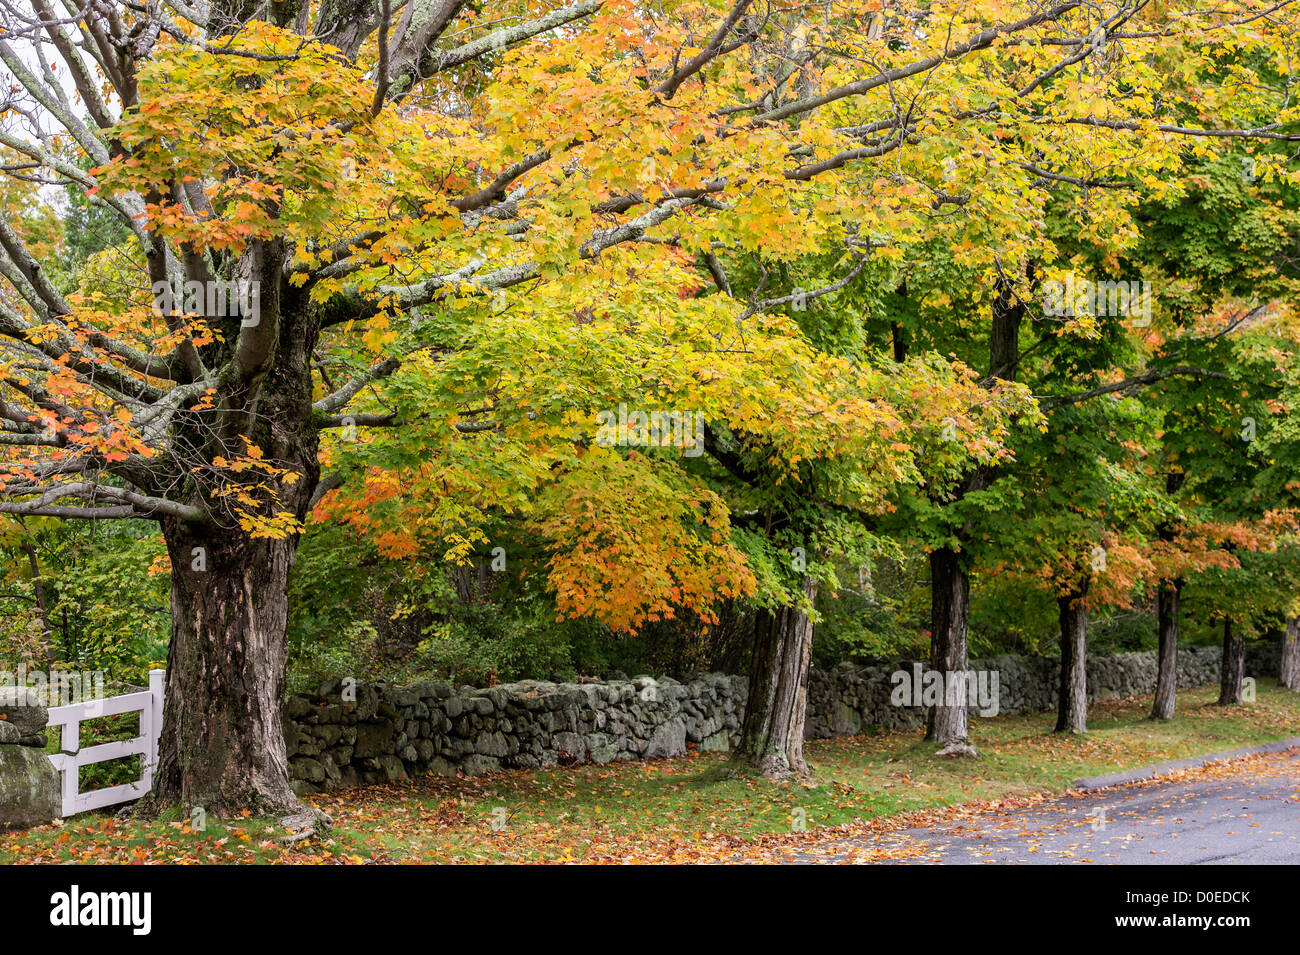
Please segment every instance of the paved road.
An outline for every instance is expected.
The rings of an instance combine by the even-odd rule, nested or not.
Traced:
[[[1300,749],[1285,753],[1213,766],[1176,781],[1131,786],[1053,799],[1018,811],[981,815],[931,829],[906,830],[847,844],[843,854],[822,851],[788,861],[853,861],[868,847],[885,850],[904,847],[912,857],[899,860],[916,863],[972,864],[993,863],[1046,864],[1079,863],[1114,864],[1300,864]]]

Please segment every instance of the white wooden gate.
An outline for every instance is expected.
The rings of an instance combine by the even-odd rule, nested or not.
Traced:
[[[150,670],[148,690],[99,700],[88,701],[49,709],[49,732],[61,727],[60,753],[48,756],[61,775],[62,815],[66,817],[77,813],[138,799],[151,789],[154,769],[157,763],[158,743],[162,722],[165,670]],[[141,778],[137,781],[83,793],[79,789],[79,767],[134,755],[140,756]],[[139,735],[132,739],[105,743],[82,748],[80,744],[80,723],[85,720],[133,712],[139,712]]]

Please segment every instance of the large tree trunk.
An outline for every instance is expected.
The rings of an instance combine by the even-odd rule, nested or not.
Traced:
[[[300,809],[290,787],[287,755],[281,717],[286,668],[287,583],[295,545],[294,539],[262,540],[170,523],[163,528],[173,568],[171,595],[173,630],[168,659],[163,727],[152,799],[158,809],[178,804],[187,810],[198,807],[219,817],[245,809],[269,813]]]
[[[1179,616],[1182,579],[1161,579],[1157,592],[1156,601],[1158,629],[1158,667],[1154,701],[1150,718],[1154,720],[1168,720],[1173,718],[1176,705],[1177,675],[1177,644],[1179,633]],[[1166,493],[1171,496],[1181,489],[1185,481],[1185,472],[1172,470],[1166,474]],[[1173,541],[1177,530],[1172,524],[1162,523],[1157,530],[1161,541]]]
[[[1077,591],[1058,598],[1061,633],[1061,666],[1057,721],[1054,732],[1086,733],[1087,712],[1086,655],[1087,623],[1086,610],[1082,602],[1086,593]]]
[[[964,562],[967,557],[952,547],[942,547],[931,552],[931,666],[943,674],[944,704],[931,708],[927,718],[926,739],[941,744],[939,752],[945,755],[974,755],[976,750],[970,744],[965,688],[968,672],[969,577]],[[989,372],[985,386],[992,387],[996,378],[1014,382],[1017,374],[1020,329],[1026,312],[1023,304],[1004,281],[992,305],[989,347]],[[968,493],[985,489],[994,479],[994,470],[980,466],[969,473],[959,490],[958,499]],[[969,541],[971,534],[970,524],[956,530],[959,541]],[[963,699],[958,703],[947,698],[950,687]]]
[[[291,789],[281,714],[286,679],[288,584],[298,536],[253,537],[241,527],[239,517],[219,497],[210,499],[211,523],[196,523],[168,517],[161,524],[171,562],[172,627],[162,731],[153,789],[142,811],[202,807],[209,815],[228,816],[247,809],[259,814],[303,810]],[[275,339],[246,392],[233,395],[226,408],[196,422],[186,439],[215,453],[243,450],[242,435],[247,435],[269,464],[295,477],[274,479],[275,499],[267,497],[255,470],[247,490],[263,514],[288,514],[303,522],[320,479],[317,430],[312,418],[312,387],[309,362],[317,332],[313,315],[305,308],[281,309],[282,300],[266,294],[278,277],[264,280],[260,332]]]
[[[1177,681],[1177,647],[1179,628],[1180,581],[1166,581],[1157,589],[1156,602],[1159,640],[1157,677],[1154,702],[1150,718],[1157,720],[1168,720],[1173,718],[1175,712]]]
[[[955,686],[964,689],[968,674],[968,653],[967,644],[969,608],[969,579],[959,554],[951,548],[939,548],[930,553],[932,608],[931,631],[931,667],[943,675],[943,687]],[[944,703],[931,708],[928,715],[926,739],[940,744],[943,753],[970,755],[975,753],[968,740],[967,694],[962,691],[959,702],[943,697]]]
[[[1229,618],[1224,618],[1223,647],[1219,705],[1233,705],[1242,703],[1242,689],[1244,676],[1245,654],[1245,644],[1239,630],[1235,628]]]
[[[1279,685],[1284,688],[1300,692],[1300,617],[1289,617],[1286,622],[1282,645],[1279,676]]]
[[[807,690],[813,628],[808,614],[788,605],[775,612],[760,610],[755,619],[754,647],[748,694],[740,740],[734,759],[758,771],[764,778],[775,779],[795,774],[806,776],[809,772],[803,753]],[[804,578],[804,593],[809,605],[815,600],[817,586],[811,578]]]

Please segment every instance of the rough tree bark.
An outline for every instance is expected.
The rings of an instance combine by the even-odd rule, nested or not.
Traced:
[[[1242,693],[1245,659],[1245,643],[1239,629],[1234,627],[1230,618],[1224,618],[1224,623],[1220,689],[1219,705],[1234,705],[1242,703]]]
[[[222,816],[244,809],[271,813],[303,810],[291,790],[280,709],[286,681],[288,580],[298,544],[296,534],[280,538],[252,537],[229,519],[205,525],[168,517],[161,524],[171,563],[172,636],[169,650],[163,724],[153,790],[140,809],[147,813],[178,805]],[[296,473],[296,481],[277,481],[278,508],[304,520],[319,478],[317,427],[312,418],[310,360],[318,329],[309,307],[293,307],[264,292],[261,320],[274,340],[266,366],[249,369],[249,388],[256,388],[256,411],[244,411],[237,393],[222,417],[189,421],[187,439],[197,444],[218,441],[235,444],[240,434],[249,436],[278,467]]]
[[[1020,357],[1019,346],[1019,336],[1025,313],[1025,306],[1004,281],[999,283],[999,293],[992,303],[991,315],[989,379],[1000,379],[1008,381],[1016,381]],[[1034,273],[1032,264],[1028,269],[1031,279]]]
[[[1173,718],[1175,712],[1177,681],[1177,647],[1179,628],[1178,618],[1180,601],[1181,580],[1165,581],[1157,590],[1156,601],[1159,640],[1158,649],[1157,679],[1154,702],[1150,718],[1157,720],[1168,720]]]
[[[168,657],[164,725],[153,797],[159,808],[178,803],[188,810],[198,806],[216,815],[251,807],[268,812],[295,810],[298,801],[289,788],[288,761],[280,713],[285,677],[288,572],[293,560],[293,540],[248,541],[232,535],[206,534],[174,523],[163,530],[174,567],[171,596],[173,631]]]
[[[810,773],[803,752],[808,676],[810,663],[813,626],[807,614],[791,605],[775,611],[759,611],[755,621],[753,659],[740,743],[732,759],[739,764],[756,769],[765,778],[774,779]],[[817,589],[815,580],[804,578],[803,591],[809,606],[815,600]]]
[[[1156,596],[1159,647],[1158,654],[1157,680],[1151,718],[1157,720],[1171,720],[1175,714],[1177,682],[1177,646],[1179,631],[1179,616],[1182,579],[1167,579],[1161,581]],[[1182,488],[1185,479],[1185,473],[1171,470],[1166,476],[1166,493],[1172,495]],[[1173,541],[1176,528],[1164,522],[1158,529],[1160,540]]]
[[[961,689],[968,673],[969,576],[964,562],[969,558],[954,547],[941,547],[931,552],[931,666],[943,673],[945,689],[955,679]],[[990,388],[996,379],[1015,381],[1019,357],[1019,333],[1025,314],[1025,307],[1004,284],[992,305],[991,318],[989,372],[986,380]],[[934,706],[928,714],[926,739],[940,744],[942,755],[974,755],[976,751],[970,744],[968,712],[965,704],[949,705],[945,694],[945,705]],[[969,474],[957,497],[986,488],[995,477],[989,468],[979,467]],[[959,539],[969,539],[971,527],[960,528]]]
[[[1287,690],[1300,691],[1300,617],[1289,617],[1286,622],[1282,644],[1279,677],[1279,685]]]
[[[948,687],[955,680],[965,680],[968,668],[967,629],[969,614],[969,579],[960,554],[950,548],[939,548],[930,553],[932,607],[931,624],[931,667],[943,674],[943,686]],[[944,695],[944,704],[933,706],[928,713],[926,739],[940,744],[942,753],[972,755],[976,752],[969,742],[968,711],[963,693],[961,705],[945,705],[951,701]]]
[[[1058,598],[1061,633],[1061,660],[1058,717],[1054,732],[1083,733],[1087,732],[1087,695],[1086,666],[1087,616],[1083,601],[1088,590],[1086,585]]]

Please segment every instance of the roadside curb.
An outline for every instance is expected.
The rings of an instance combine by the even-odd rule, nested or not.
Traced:
[[[1300,746],[1300,736],[1284,740],[1201,756],[1163,763],[1148,767],[1117,773],[1079,779],[1072,784],[1072,788],[1087,791],[1094,791],[1155,778],[1177,771],[1200,767],[1216,762],[1254,755],[1280,752]]]

